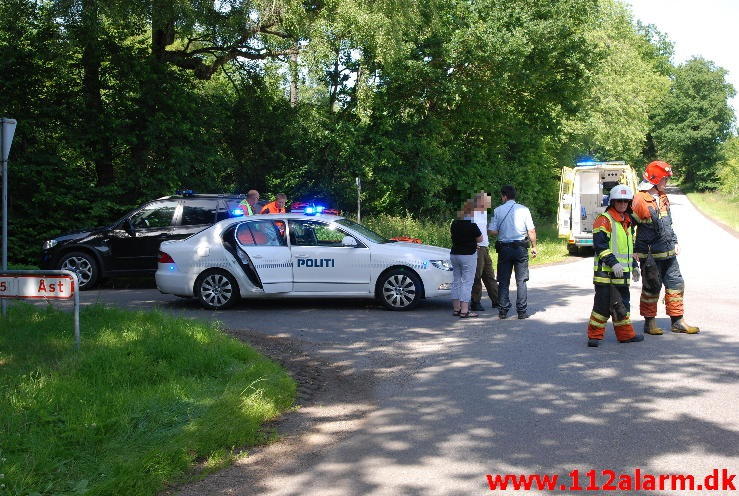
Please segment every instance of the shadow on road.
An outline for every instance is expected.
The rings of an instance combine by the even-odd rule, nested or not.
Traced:
[[[320,341],[321,356],[333,356],[357,370],[373,367],[376,373],[388,379],[379,386],[380,404],[358,431],[328,453],[295,459],[270,476],[254,479],[248,463],[228,469],[228,483],[196,485],[203,493],[268,494],[303,494],[308,487],[316,494],[386,494],[388,482],[402,495],[461,494],[488,490],[485,473],[552,473],[564,478],[573,468],[633,473],[636,466],[646,471],[703,475],[703,468],[723,467],[722,461],[739,456],[739,433],[705,414],[704,409],[728,408],[711,396],[712,386],[737,383],[739,346],[718,336],[650,335],[644,343],[617,344],[610,324],[604,344],[596,350],[585,347],[586,315],[573,315],[566,320],[551,322],[547,310],[567,303],[568,298],[587,296],[591,291],[565,285],[530,291],[530,301],[537,302],[539,312],[531,320],[500,320],[490,317],[462,322],[448,315],[448,302],[429,302],[420,310],[400,314],[397,324],[387,324],[378,310],[360,311],[349,301],[320,304],[310,301],[290,302],[291,309],[298,312],[329,311],[335,320],[330,329],[319,322],[305,321],[311,327],[310,342]],[[260,302],[249,309],[256,314],[276,311],[278,303]],[[700,453],[707,465],[685,464],[687,454]],[[445,490],[433,485],[443,479]]]

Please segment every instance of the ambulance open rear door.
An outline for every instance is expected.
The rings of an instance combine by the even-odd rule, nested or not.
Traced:
[[[557,220],[558,232],[560,238],[571,239],[572,235],[572,212],[574,184],[574,168],[563,167],[561,174]]]

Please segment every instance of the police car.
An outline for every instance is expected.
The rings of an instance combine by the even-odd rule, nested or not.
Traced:
[[[223,309],[231,306],[241,298],[272,297],[374,297],[391,310],[405,310],[415,307],[421,299],[450,293],[452,277],[449,249],[388,240],[362,225],[340,216],[304,213],[290,214],[258,215],[224,220],[184,240],[162,242],[160,246],[156,283],[161,293],[197,298],[204,307],[210,309]]]

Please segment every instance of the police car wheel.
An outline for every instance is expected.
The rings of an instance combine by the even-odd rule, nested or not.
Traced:
[[[234,305],[240,297],[238,285],[234,277],[226,271],[220,270],[211,270],[200,275],[196,281],[195,286],[195,292],[202,306],[207,309],[216,310],[228,308]]]
[[[78,281],[80,290],[88,290],[94,288],[98,281],[99,277],[99,270],[97,262],[92,255],[82,252],[71,252],[64,255],[60,260],[58,266],[59,270],[68,270],[77,274]]]
[[[384,306],[392,310],[407,310],[416,307],[421,299],[422,289],[422,284],[419,278],[415,274],[410,271],[401,269],[396,269],[383,274],[378,282],[377,289],[377,296]]]

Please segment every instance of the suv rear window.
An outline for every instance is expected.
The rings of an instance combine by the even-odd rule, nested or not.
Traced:
[[[216,218],[216,211],[218,203],[217,199],[211,200],[184,200],[183,207],[181,225],[185,226],[194,225],[209,225],[214,223]]]

